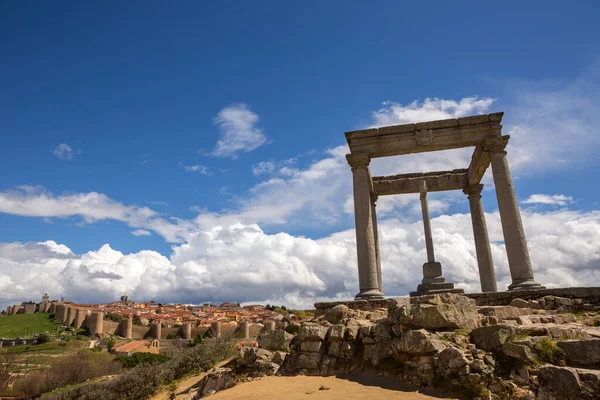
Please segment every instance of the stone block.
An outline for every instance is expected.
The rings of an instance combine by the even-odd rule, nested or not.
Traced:
[[[345,305],[340,304],[331,308],[331,309],[327,310],[324,316],[324,319],[333,324],[337,324],[344,323],[348,319],[350,312],[349,308]]]
[[[327,334],[328,328],[322,326],[316,323],[305,322],[301,326],[298,335],[299,340],[303,341],[306,340],[324,340]]]
[[[504,354],[508,356],[516,359],[522,361],[529,362],[533,362],[535,358],[533,353],[531,349],[527,346],[522,344],[510,343],[504,343],[502,346],[502,350]]]
[[[568,365],[585,366],[600,365],[600,339],[593,339],[591,340],[583,340],[561,341],[556,344],[565,352]]]
[[[299,369],[315,369],[319,368],[319,365],[322,357],[320,353],[299,353],[295,359],[295,367]]]
[[[393,338],[392,345],[395,351],[412,355],[418,355],[434,353],[444,350],[447,346],[440,340],[430,334],[425,330],[411,330],[403,333],[400,338]]]
[[[300,346],[300,350],[303,352],[312,353],[316,353],[321,351],[323,343],[320,341],[303,341]]]
[[[338,325],[332,325],[329,329],[329,331],[327,337],[329,342],[333,342],[342,341],[344,338],[345,333],[346,329],[344,325],[340,324],[336,324]]]
[[[516,333],[516,329],[515,327],[503,324],[499,324],[495,325],[491,325],[474,329],[470,334],[471,341],[477,346],[477,348],[489,351],[504,344],[508,338]]]
[[[514,298],[510,303],[511,306],[519,308],[529,308],[529,302],[520,298]]]
[[[359,327],[347,327],[346,330],[346,340],[349,341],[353,341],[357,340],[359,333]]]
[[[289,345],[294,336],[282,330],[275,330],[271,331],[264,331],[260,333],[257,339],[260,348],[266,349],[272,351],[285,350],[289,349]]]

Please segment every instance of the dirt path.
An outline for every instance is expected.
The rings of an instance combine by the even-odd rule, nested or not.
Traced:
[[[311,377],[307,376],[285,377],[267,377],[261,380],[238,384],[232,388],[215,394],[211,399],[220,400],[277,400],[281,399],[292,400],[310,400],[329,399],[360,400],[371,399],[404,400],[447,399],[459,399],[437,391],[418,392],[416,388],[401,384],[392,379],[366,375],[359,376],[351,376],[346,379],[334,377]],[[318,390],[322,386],[329,387],[329,390]]]

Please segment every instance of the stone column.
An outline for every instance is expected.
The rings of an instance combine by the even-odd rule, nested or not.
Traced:
[[[378,236],[378,229],[376,211],[376,203],[379,195],[373,194],[371,196],[371,210],[373,225],[374,239],[376,254],[376,262],[377,268],[378,286],[379,290],[383,295],[382,282],[381,265],[380,254],[380,250]]]
[[[427,253],[427,262],[423,264],[423,278],[421,283],[417,287],[417,292],[410,292],[410,296],[417,296],[435,293],[442,293],[446,292],[459,293],[463,293],[463,289],[455,289],[453,283],[449,282],[445,282],[445,278],[442,274],[442,268],[441,263],[435,261],[430,219],[428,207],[426,182],[422,181],[419,186],[425,237]]]
[[[156,320],[155,322],[154,320],[153,331],[153,336],[155,339],[160,341],[161,340],[162,332],[162,321],[160,320]]]
[[[474,237],[481,287],[482,292],[497,292],[497,287],[495,273],[492,255],[484,212],[481,200],[481,192],[483,188],[483,184],[470,184],[463,188],[463,192],[468,195],[471,216],[473,228]]]
[[[222,333],[221,328],[221,323],[217,321],[218,322],[213,322],[211,323],[211,327],[213,338],[220,338]]]
[[[242,326],[243,334],[244,338],[250,338],[250,324],[248,320],[244,320],[243,322],[242,320]]]
[[[534,277],[518,204],[506,156],[505,148],[510,136],[502,136],[484,140],[484,147],[490,154],[491,164],[502,228],[509,265],[512,281],[509,290],[516,290],[539,289],[543,287],[535,281]]]
[[[352,168],[353,178],[354,205],[355,213],[355,223],[360,292],[354,297],[358,300],[379,299],[384,298],[380,290],[377,269],[377,261],[373,221],[371,207],[371,176],[368,168],[370,160],[368,154],[350,154],[346,156],[349,164]]]

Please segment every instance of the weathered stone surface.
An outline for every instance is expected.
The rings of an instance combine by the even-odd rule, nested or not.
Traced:
[[[581,399],[581,383],[576,370],[568,367],[544,366],[539,369],[539,380],[540,388],[538,392],[537,400],[548,400],[555,399],[559,400],[576,399]]]
[[[349,341],[354,341],[358,339],[359,331],[360,328],[358,327],[348,327],[346,330],[346,340]]]
[[[329,329],[329,331],[327,337],[329,342],[334,342],[343,340],[345,333],[346,329],[344,325],[340,324],[336,324],[338,325],[332,325]]]
[[[392,325],[400,323],[400,316],[405,314],[403,309],[410,306],[410,298],[406,297],[404,298],[394,298],[389,300],[388,307],[388,320]]]
[[[464,296],[449,293],[426,296],[413,297],[409,306],[390,307],[388,311],[390,322],[412,327],[434,330],[463,329],[472,329],[480,326],[481,318],[477,311],[474,301]]]
[[[387,321],[383,321],[385,322],[380,322],[373,326],[370,333],[373,337],[376,342],[379,342],[388,340],[392,337],[391,333],[391,327]]]
[[[345,305],[340,304],[326,311],[324,315],[324,319],[333,324],[337,324],[344,323],[348,319],[350,312],[349,308]]]
[[[306,340],[324,340],[327,334],[328,328],[322,326],[316,323],[306,322],[301,325],[298,335],[299,340],[303,341]]]
[[[202,379],[199,384],[199,388],[197,394],[198,398],[203,397],[210,393],[212,393],[232,387],[236,384],[235,378],[233,372],[230,368],[217,368],[211,372]]]
[[[293,335],[282,330],[275,330],[273,331],[265,331],[260,334],[257,339],[260,348],[272,351],[289,350],[289,345],[294,336]]]
[[[320,353],[299,353],[295,359],[295,367],[301,369],[317,369],[322,357]]]
[[[535,358],[533,353],[531,349],[527,346],[523,344],[509,343],[504,343],[502,346],[503,353],[518,360],[528,362],[532,362]]]
[[[457,373],[462,368],[468,364],[468,360],[463,353],[459,350],[453,347],[448,347],[440,353],[439,358],[439,363],[445,374],[450,373]]]
[[[391,340],[380,342],[374,344],[368,344],[364,346],[363,359],[370,361],[372,365],[376,366],[384,359],[388,357],[393,354],[393,350]]]
[[[446,346],[443,341],[433,337],[425,330],[411,330],[402,334],[400,338],[393,338],[392,345],[394,350],[401,353],[405,353],[413,355],[417,355],[433,353],[444,350]]]
[[[556,344],[565,352],[568,365],[579,365],[583,366],[600,364],[600,339],[594,339],[590,340],[561,341]]]
[[[291,322],[286,328],[285,326],[285,331],[289,333],[294,335],[298,334],[298,333],[300,329],[300,324],[296,322]]]
[[[288,355],[288,353],[281,351],[275,351],[273,354],[272,362],[277,364],[279,365],[283,364],[284,361],[286,356]]]
[[[521,316],[530,314],[532,310],[511,306],[486,306],[482,307],[477,307],[480,314],[490,317],[495,317],[499,321],[510,319],[515,319]]]
[[[300,350],[303,352],[307,352],[312,353],[320,352],[322,347],[323,342],[319,341],[303,341],[300,346]]]
[[[489,351],[505,343],[509,336],[514,335],[516,331],[516,327],[500,324],[495,325],[491,325],[475,329],[470,333],[471,340],[478,348]]]
[[[520,298],[515,298],[510,302],[510,306],[516,307],[519,308],[529,308],[529,302]]]

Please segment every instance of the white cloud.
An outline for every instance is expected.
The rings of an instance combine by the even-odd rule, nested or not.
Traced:
[[[551,205],[566,206],[574,202],[573,197],[560,194],[555,195],[539,194],[533,194],[521,203],[526,204],[538,204]]]
[[[196,164],[197,165],[191,165],[185,166],[183,167],[186,172],[197,172],[203,175],[212,175],[212,174],[207,166],[200,165]]]
[[[152,234],[151,232],[143,229],[139,229],[132,231],[132,235],[137,236],[151,236]]]
[[[316,300],[350,298],[358,292],[354,229],[343,230],[318,240],[292,236],[286,233],[267,235],[257,225],[234,223],[199,230],[184,244],[174,247],[170,260],[153,251],[144,251],[126,255],[104,244],[99,250],[80,255],[73,254],[67,247],[50,241],[43,243],[0,243],[0,305],[14,304],[29,299],[35,300],[45,292],[77,301],[93,302],[110,301],[125,293],[137,300],[154,298],[160,301],[199,303],[206,300],[266,301],[297,307],[310,307]],[[537,281],[551,287],[562,286],[591,286],[600,284],[600,251],[597,245],[600,240],[600,211],[584,212],[560,210],[546,213],[523,212],[523,219]],[[380,235],[384,290],[387,296],[404,295],[415,289],[421,278],[421,266],[426,259],[422,222],[409,223],[391,219],[380,222]],[[479,281],[470,216],[465,213],[432,218],[432,225],[436,255],[443,266],[447,279],[471,292],[479,291]],[[499,288],[505,291],[510,280],[498,213],[488,213],[487,219]]]
[[[214,123],[220,131],[220,138],[211,154],[215,156],[237,159],[238,153],[252,151],[266,143],[267,137],[261,128],[257,126],[259,119],[258,115],[252,112],[246,104],[237,104],[222,109],[216,117]]]
[[[169,242],[182,242],[193,228],[193,222],[182,220],[175,220],[169,221],[163,218],[155,211],[147,207],[134,206],[127,206],[110,198],[103,194],[93,192],[56,195],[39,186],[21,186],[14,190],[8,190],[0,193],[0,212],[22,216],[48,218],[58,217],[56,218],[81,217],[85,223],[92,223],[102,220],[115,220],[123,222],[134,228],[141,228],[157,232]]]
[[[268,161],[265,161],[252,165],[252,171],[255,176],[261,175],[262,174],[266,174],[273,173],[275,169],[275,164],[272,162]]]
[[[75,154],[76,155],[77,154],[69,145],[65,143],[61,143],[56,147],[52,150],[52,154],[53,154],[58,158],[64,160],[72,160]]]
[[[405,106],[396,102],[388,101],[383,103],[384,107],[379,110],[372,113],[374,127],[405,124],[437,120],[456,118],[486,113],[495,99],[485,98],[469,97],[471,98],[464,98],[459,101],[434,98],[427,98],[422,102],[415,101]]]

